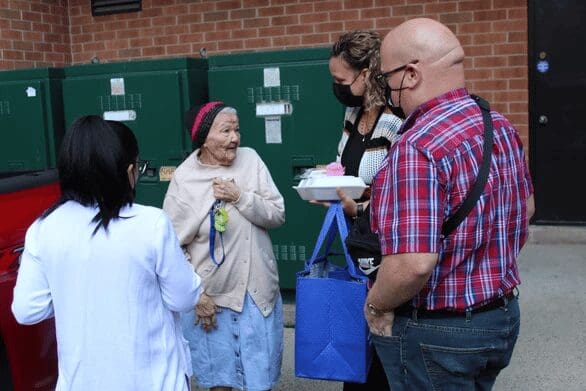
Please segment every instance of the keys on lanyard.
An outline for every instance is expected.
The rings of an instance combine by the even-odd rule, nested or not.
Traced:
[[[220,200],[216,200],[209,213],[210,217],[209,251],[210,252],[210,256],[214,264],[218,267],[225,261],[225,250],[223,240],[223,234],[226,230],[228,221],[228,213]],[[216,232],[219,233],[222,250],[222,259],[218,262],[215,257],[215,244]]]

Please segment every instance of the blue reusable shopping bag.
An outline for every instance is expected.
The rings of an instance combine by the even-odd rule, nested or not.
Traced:
[[[368,340],[369,330],[363,314],[363,307],[366,299],[368,278],[356,269],[344,242],[348,232],[346,220],[340,202],[335,202],[328,210],[312,255],[303,271],[297,273],[296,294],[295,357],[295,376],[308,378],[362,383],[366,382],[371,360],[371,347]],[[339,232],[346,262],[346,267],[340,267],[329,262],[330,248]],[[319,256],[322,245],[325,251]]]

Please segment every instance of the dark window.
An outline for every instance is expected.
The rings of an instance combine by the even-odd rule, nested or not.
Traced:
[[[110,14],[142,11],[142,0],[91,0],[92,14],[94,16],[106,15]]]

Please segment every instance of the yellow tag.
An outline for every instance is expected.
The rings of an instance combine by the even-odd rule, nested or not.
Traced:
[[[161,166],[159,170],[159,180],[162,181],[169,181],[171,180],[176,168],[176,166]]]

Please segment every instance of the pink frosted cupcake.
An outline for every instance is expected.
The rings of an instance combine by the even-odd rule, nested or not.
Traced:
[[[343,176],[345,172],[345,168],[339,163],[337,162],[332,162],[326,166],[326,175],[329,176]]]

